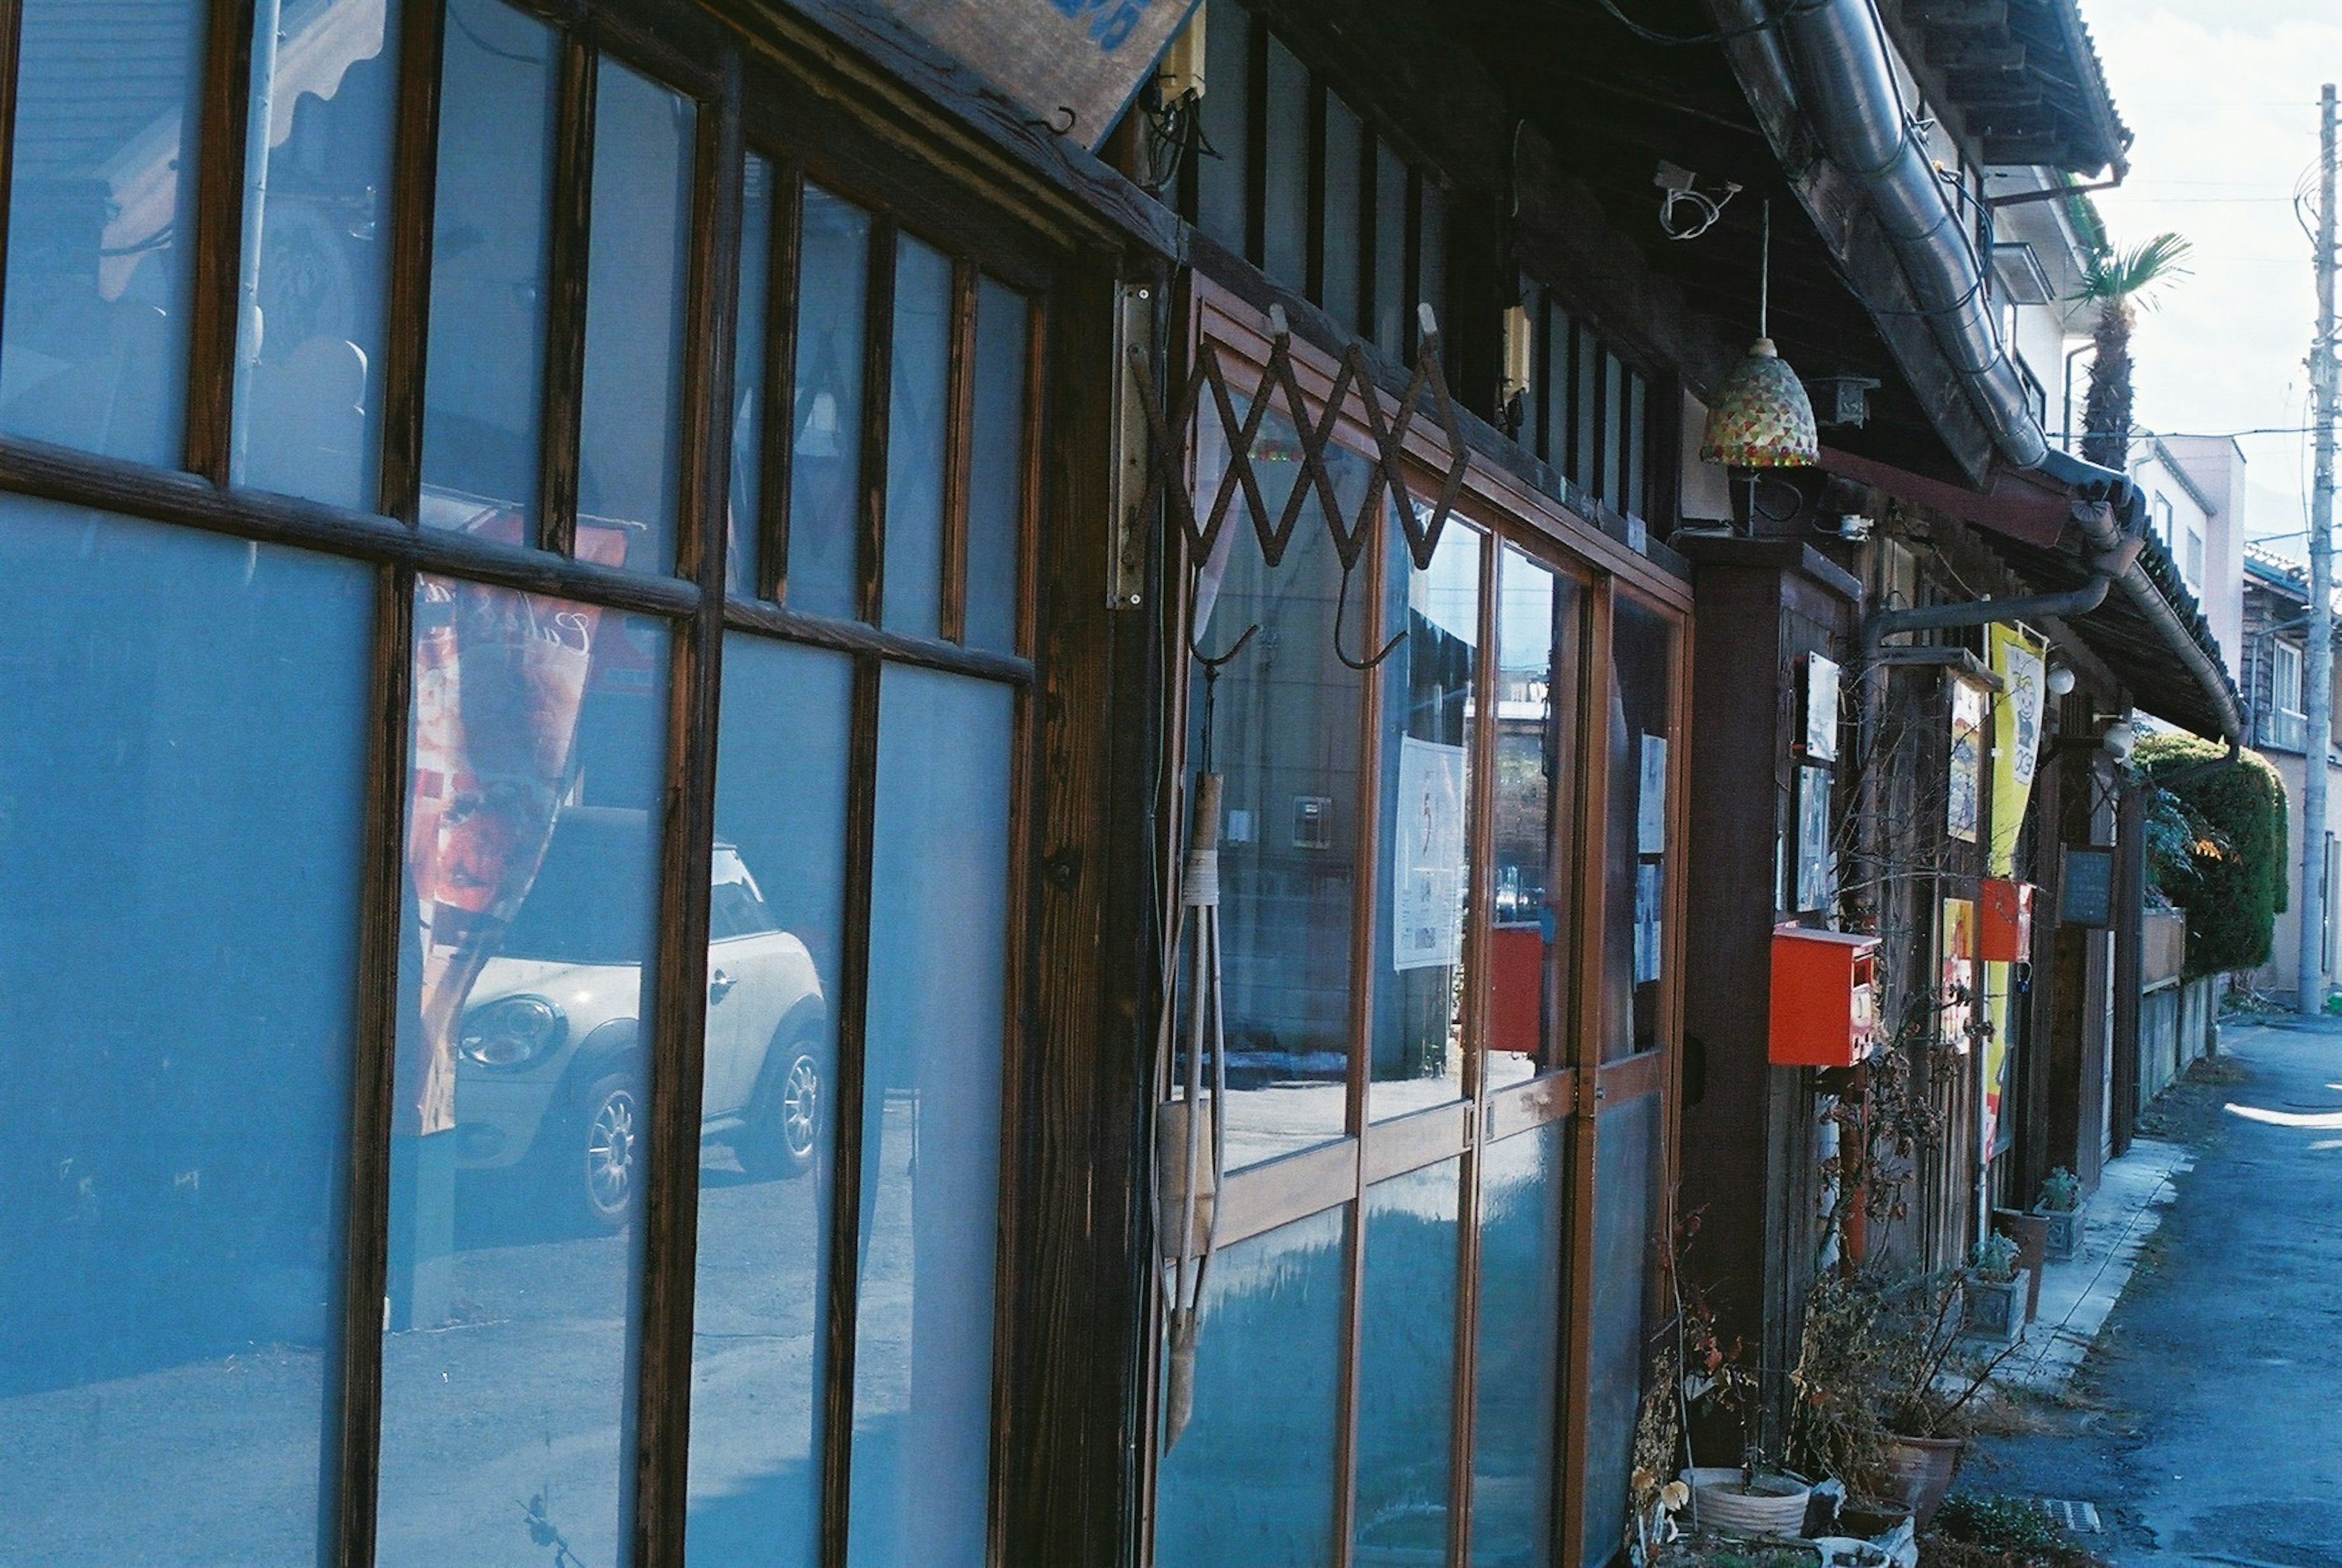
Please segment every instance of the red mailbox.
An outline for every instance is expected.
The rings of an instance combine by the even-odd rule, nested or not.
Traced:
[[[2032,955],[2032,923],[2035,886],[2008,879],[1987,878],[1979,882],[1977,946],[1977,959],[1987,962],[2011,963],[2029,962]]]
[[[1789,924],[1777,927],[1773,936],[1768,1056],[1772,1064],[1787,1066],[1850,1067],[1867,1059],[1875,1047],[1878,1021],[1875,970],[1878,940],[1876,936],[1829,932]]]

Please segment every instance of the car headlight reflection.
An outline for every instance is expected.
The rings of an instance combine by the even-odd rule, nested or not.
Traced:
[[[503,998],[470,1012],[464,1020],[458,1047],[463,1055],[480,1065],[496,1068],[517,1067],[536,1060],[559,1048],[565,1032],[565,1018],[558,1007],[540,996],[524,995]]]

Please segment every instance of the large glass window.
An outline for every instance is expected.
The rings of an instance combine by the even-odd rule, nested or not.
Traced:
[[[1500,560],[1496,756],[1495,764],[1487,1075],[1493,1088],[1569,1064],[1576,904],[1580,654],[1584,587],[1509,546]]]
[[[1444,529],[1428,571],[1416,570],[1394,514],[1386,555],[1389,570],[1386,625],[1405,634],[1382,664],[1381,810],[1370,1064],[1369,1114],[1379,1120],[1465,1095],[1464,1000],[1474,776],[1483,535],[1457,520]]]
[[[741,254],[738,265],[730,441],[730,488],[726,506],[726,584],[730,593],[746,596],[756,592],[759,567],[764,484],[765,422],[767,396],[767,325],[776,205],[788,198],[776,190],[776,172],[771,161],[751,155],[744,161]]]
[[[0,501],[0,666],[11,718],[0,730],[0,1064],[17,1110],[0,1164],[0,1553],[50,1568],[107,1568],[125,1562],[230,1562],[275,1568],[309,1564],[331,1513],[343,1251],[372,600],[367,573],[346,564],[10,497]]]
[[[813,1568],[818,1543],[836,1064],[846,914],[851,670],[846,656],[736,635],[726,641],[718,765],[703,1094],[703,1124],[713,1134],[702,1149],[698,1215],[688,1550],[694,1568]]]
[[[1336,623],[1349,596],[1348,620],[1371,620],[1366,585],[1346,582],[1316,500],[1309,501],[1277,566],[1270,569],[1239,509],[1198,581],[1196,620],[1203,650],[1216,654],[1232,650],[1249,626],[1262,628],[1216,675],[1191,683],[1190,765],[1224,778],[1220,850],[1222,976],[1229,1089],[1228,1164],[1235,1166],[1271,1158],[1344,1133],[1350,1054],[1353,900],[1366,799],[1359,778],[1363,678],[1336,653]],[[1252,449],[1271,515],[1280,513],[1298,475],[1291,423],[1269,414]],[[1202,424],[1197,493],[1208,498],[1222,482],[1227,457],[1215,421]],[[1340,471],[1363,492],[1364,459],[1354,459]]]
[[[1005,1033],[1013,694],[1005,687],[910,667],[891,667],[882,675],[871,893],[868,1019],[863,1069],[857,1303],[848,1561],[858,1568],[984,1563],[987,1539],[996,1249]]]
[[[1604,1002],[1601,1059],[1606,1062],[1659,1046],[1659,993],[1665,956],[1667,853],[1672,827],[1670,800],[1675,634],[1656,612],[1622,594],[1616,598],[1614,620],[1605,896]]]
[[[533,542],[537,529],[554,139],[561,49],[555,30],[495,0],[448,0],[441,85],[424,434],[422,520],[425,525],[493,534],[514,542]]]
[[[597,65],[578,499],[580,553],[597,559],[617,554],[635,568],[659,572],[673,566],[683,395],[683,366],[696,107],[690,101],[606,57]],[[613,530],[619,537],[607,555],[588,548],[588,530]]]
[[[399,6],[385,0],[324,0],[282,10],[278,28],[255,34],[247,143],[232,477],[237,482],[352,508],[375,509],[385,335]]]
[[[803,194],[796,342],[786,600],[795,609],[850,619],[859,613],[857,566],[858,498],[862,474],[864,369],[872,220],[867,213],[809,184]]]
[[[1546,1561],[1552,1543],[1557,1464],[1564,1249],[1568,1223],[1566,1174],[1568,1123],[1559,1122],[1489,1144],[1481,1163],[1480,1230],[1470,1562],[1477,1568]]]
[[[946,468],[950,440],[954,281],[952,261],[930,245],[904,235],[897,242],[893,322],[892,382],[889,410],[883,623],[890,629],[929,637],[940,635],[945,572]]]
[[[1354,1562],[1440,1561],[1449,1534],[1456,1348],[1458,1232],[1461,1161],[1449,1160],[1376,1183],[1366,1192],[1366,1271],[1360,1329]]]
[[[202,64],[208,7],[195,0],[161,0],[133,7],[89,5],[85,0],[22,0],[8,219],[4,336],[0,335],[0,425],[9,433],[152,464],[177,467],[183,455],[194,247],[189,228],[197,172]]]
[[[1346,1295],[1348,1209],[1336,1207],[1227,1248],[1213,1261],[1196,1352],[1193,1422],[1159,1464],[1155,1562],[1162,1568],[1315,1568],[1333,1559],[1336,1432],[1343,1357],[1342,1317]]]
[[[965,640],[970,646],[1006,653],[1016,649],[1027,464],[1026,432],[1031,310],[1023,296],[987,278],[978,287],[973,425],[969,437],[971,471],[966,548]]]
[[[530,1553],[533,1532],[554,1532],[587,1562],[622,1562],[632,1451],[628,1415],[639,1259],[637,1216],[646,1177],[654,915],[665,768],[666,634],[661,624],[540,595],[426,576],[416,589],[410,785],[405,810],[408,886],[400,967],[377,1539],[381,1563],[499,1566]]]

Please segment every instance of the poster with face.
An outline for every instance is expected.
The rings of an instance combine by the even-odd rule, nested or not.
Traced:
[[[1944,898],[1938,927],[1940,965],[1939,1037],[1944,1047],[1962,1055],[1967,1054],[1976,1011],[1977,966],[1974,961],[1976,923],[1974,904],[1970,899]]]

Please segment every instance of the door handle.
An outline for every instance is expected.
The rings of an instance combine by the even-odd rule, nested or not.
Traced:
[[[727,995],[736,984],[736,980],[725,970],[719,967],[711,973],[708,984],[708,999],[711,1004],[719,1003]]]

